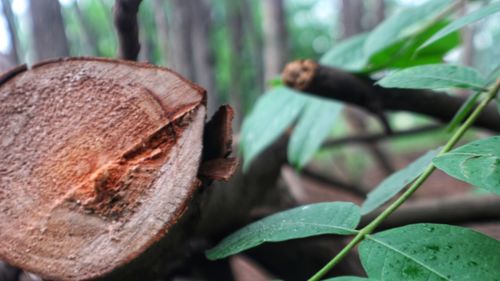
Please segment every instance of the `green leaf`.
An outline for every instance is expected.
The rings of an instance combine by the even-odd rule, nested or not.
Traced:
[[[479,187],[500,195],[500,136],[495,136],[486,139],[475,141],[460,147],[434,159],[434,163],[436,167],[442,170],[451,176]]]
[[[297,167],[303,167],[313,156],[318,150],[325,139],[330,133],[333,126],[336,121],[338,116],[342,109],[342,104],[317,98],[310,98],[308,101],[297,125],[294,129],[288,146],[288,158],[291,163]]]
[[[428,152],[403,169],[396,172],[387,178],[382,182],[372,191],[368,195],[362,206],[362,214],[367,214],[379,207],[388,201],[405,187],[416,179],[419,175],[423,173],[427,166],[431,163],[433,158],[437,155],[440,149],[435,149]]]
[[[272,215],[261,220],[253,223],[241,229],[227,237],[215,247],[206,252],[206,257],[212,260],[223,258],[257,246],[265,242],[275,242],[326,234],[352,235],[358,233],[355,229],[360,220],[359,207],[349,202],[334,202],[332,203],[320,203],[302,206]]]
[[[418,281],[451,280],[457,281],[464,280],[500,280],[499,272],[500,266],[500,242],[483,234],[474,231],[470,229],[454,226],[434,224],[415,224],[389,230],[372,235],[367,235],[365,240],[359,245],[359,252],[362,264],[369,277],[384,280],[407,280]]]
[[[437,33],[424,43],[419,49],[422,49],[428,46],[434,42],[447,35],[467,25],[477,21],[495,13],[500,12],[500,3],[496,3],[482,8],[469,14],[454,21],[444,28]]]
[[[469,96],[466,101],[465,101],[449,123],[447,129],[448,132],[454,131],[457,126],[462,123],[463,120],[467,117],[474,107],[478,98],[480,97],[481,93],[482,92],[475,92],[474,94]]]
[[[421,26],[424,23],[430,19],[451,2],[450,0],[431,0],[418,7],[404,10],[391,16],[379,25],[371,32],[364,45],[364,52],[367,57],[369,57],[378,52],[388,47],[394,43],[415,31],[415,27]]]
[[[241,147],[243,152],[244,160],[243,169],[246,170],[254,158],[277,139],[297,118],[302,109],[306,103],[306,98],[300,93],[284,87],[276,87],[269,91],[260,98],[249,116],[244,121],[242,126],[241,141]]]
[[[379,281],[376,279],[368,278],[353,276],[343,276],[339,277],[331,278],[323,280],[324,281]]]
[[[388,47],[374,54],[370,58],[370,65],[368,68],[380,69],[385,67],[396,68],[405,68],[418,65],[437,63],[441,63],[445,54],[457,46],[461,43],[459,32],[452,33],[432,44],[432,45],[418,53],[415,52],[419,46],[442,28],[447,25],[450,21],[444,20],[429,27],[420,33],[418,34],[411,34],[400,40]]]
[[[341,42],[337,44],[325,54],[324,54],[320,60],[321,64],[333,67],[337,67],[349,71],[356,72],[360,71],[364,69],[367,63],[367,59],[363,51],[363,47],[367,37],[368,37],[368,33],[364,33],[352,37]]]
[[[429,65],[417,66],[404,69],[390,74],[377,82],[377,84],[387,88],[402,88],[425,89],[434,89],[454,87],[465,88],[469,88],[481,91],[485,90],[484,88],[486,81],[479,72],[474,69],[467,67],[455,65],[441,64],[433,64]]]

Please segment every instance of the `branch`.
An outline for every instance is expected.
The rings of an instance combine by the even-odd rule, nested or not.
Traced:
[[[390,88],[384,88],[374,85],[374,81],[367,77],[357,76],[342,70],[321,65],[311,60],[300,60],[289,63],[283,71],[282,77],[285,84],[291,87],[317,96],[334,99],[360,107],[376,115],[383,120],[383,112],[388,111],[407,111],[425,115],[444,122],[450,121],[464,102],[465,98],[453,96],[438,92],[427,90],[414,90]],[[500,115],[494,106],[488,106],[479,117],[476,122],[476,126],[495,131],[500,131]]]
[[[386,219],[380,228],[386,228],[421,222],[448,223],[458,223],[473,222],[488,220],[496,220],[500,219],[500,197],[496,196],[482,196],[463,195],[446,198],[437,198],[421,200],[414,202],[408,202]],[[362,225],[365,225],[379,215],[382,210],[378,210],[362,218]]]
[[[137,17],[139,6],[142,0],[116,0],[113,10],[114,12],[114,22],[117,32],[119,44],[118,53],[118,58],[136,61],[140,50],[139,35]]]
[[[337,188],[355,195],[362,198],[365,198],[367,193],[366,188],[349,183],[345,182],[335,178],[331,175],[328,176],[320,174],[313,170],[309,168],[304,168],[300,174],[305,177],[307,177],[316,181],[327,185],[333,187]]]
[[[357,136],[348,136],[343,138],[335,139],[328,140],[323,143],[323,148],[332,148],[343,145],[348,144],[359,144],[376,142],[391,138],[395,138],[400,137],[413,135],[432,131],[437,130],[443,128],[443,125],[432,124],[419,127],[393,132],[392,134],[388,134],[384,132],[380,133],[359,135]]]

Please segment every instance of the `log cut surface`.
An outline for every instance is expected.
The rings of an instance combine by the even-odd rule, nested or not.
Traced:
[[[79,280],[99,277],[135,258],[167,233],[183,213],[191,196],[199,185],[197,175],[201,157],[203,129],[205,118],[205,91],[167,69],[131,62],[89,58],[74,58],[41,63],[28,70],[21,68],[0,77],[0,215],[0,259],[49,279]]]

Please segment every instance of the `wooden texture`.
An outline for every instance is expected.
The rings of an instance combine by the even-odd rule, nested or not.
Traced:
[[[0,153],[3,159],[0,163],[0,259],[49,279],[77,280],[101,277],[135,259],[164,236],[172,235],[172,229],[186,209],[192,195],[200,183],[197,177],[202,151],[203,130],[205,117],[205,91],[167,69],[137,63],[102,59],[79,58],[43,62],[28,70],[20,67],[0,77]]]

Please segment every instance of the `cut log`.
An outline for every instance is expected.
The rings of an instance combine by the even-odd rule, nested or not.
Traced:
[[[198,175],[201,160],[205,111],[205,91],[167,69],[139,63],[93,58],[72,58],[45,62],[28,69],[21,67],[5,74],[0,79],[0,197],[0,259],[50,280],[82,280],[98,278],[132,268],[133,263],[152,253],[151,246],[161,244],[163,248],[176,242],[187,230],[181,226],[186,220],[180,220],[200,182]],[[214,175],[218,172],[216,168],[212,168]]]

